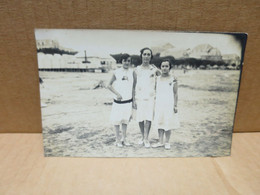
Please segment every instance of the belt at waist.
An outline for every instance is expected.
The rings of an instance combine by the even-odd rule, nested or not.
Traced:
[[[129,103],[133,101],[133,99],[126,100],[122,101],[119,101],[114,99],[114,102],[120,104]]]

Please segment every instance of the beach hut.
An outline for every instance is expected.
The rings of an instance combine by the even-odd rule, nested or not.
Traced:
[[[64,71],[73,71],[74,68],[75,70],[75,64],[73,64],[73,57],[72,55],[64,54],[62,56],[63,60],[62,69],[64,69]]]
[[[87,65],[84,63],[76,62],[78,68],[82,73],[84,71],[85,73]]]
[[[207,68],[203,65],[201,65],[200,64],[199,69],[205,69]]]
[[[231,70],[235,70],[237,68],[234,66],[230,65],[226,67],[228,68],[226,69]]]
[[[107,71],[108,71],[112,69],[117,66],[116,61],[111,55],[103,55],[105,56],[101,56],[100,61],[101,65],[106,67]]]
[[[52,62],[52,66],[54,71],[58,71],[59,70],[61,66],[60,61],[61,55],[59,54],[54,54],[52,58],[53,58]]]
[[[90,72],[100,72],[101,69],[101,72],[106,72],[116,67],[116,61],[112,56],[108,54],[104,54],[96,56],[87,56],[87,51],[81,51],[75,55],[76,61],[80,69],[84,69]]]
[[[206,69],[210,69],[208,70],[212,69],[211,65],[209,63],[206,67]]]
[[[38,64],[39,70],[50,71],[79,71],[77,70],[81,67],[80,66],[77,62],[75,57],[72,55],[65,54],[59,55],[61,54],[45,54],[41,52],[39,52],[38,54],[37,52]],[[85,66],[84,67],[85,69]]]
[[[39,70],[43,70],[45,71],[52,70],[53,68],[53,56],[50,54],[46,54],[39,52],[41,53],[37,53],[38,62],[38,66]]]
[[[222,65],[218,68],[221,70],[225,70],[227,68],[223,65]]]
[[[44,54],[40,52],[41,53],[37,53],[38,67],[40,70],[43,69],[44,69],[44,59],[45,61],[44,55],[46,54]]]
[[[63,55],[61,55],[60,60],[60,69],[61,71],[65,71],[66,65],[67,64],[66,57]]]
[[[90,62],[88,63],[86,63],[86,69],[89,71],[96,72],[100,72],[97,70],[101,70],[102,72],[106,72],[112,69],[114,68],[112,67],[116,67],[116,60],[112,57],[109,55],[105,56],[90,56],[86,59]]]
[[[44,67],[45,70],[52,70],[53,66],[53,62],[52,64],[53,59],[53,55],[51,54],[45,54]]]
[[[212,68],[212,69],[217,70],[219,68],[218,65],[214,65]]]

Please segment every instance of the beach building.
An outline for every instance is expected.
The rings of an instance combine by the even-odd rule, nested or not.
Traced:
[[[36,43],[37,49],[52,48],[58,48],[60,47],[58,41],[47,39],[45,40],[36,40]]]
[[[84,68],[87,70],[85,71],[94,72],[107,72],[115,67],[116,67],[116,61],[112,56],[108,54],[109,55],[91,56],[86,57],[86,53],[80,52],[79,53],[75,55],[76,61],[79,67]]]
[[[223,55],[223,61],[227,64],[234,67],[234,69],[239,69],[240,63],[241,63],[241,59],[238,55],[234,54],[227,54]]]
[[[38,63],[38,67],[40,71],[79,71],[76,62],[75,57],[72,55],[62,54],[64,55],[56,54],[45,54],[41,52],[39,52],[38,54],[37,52]]]
[[[45,54],[41,52],[39,52],[38,54],[37,52],[38,62],[38,66],[40,71],[56,71],[83,72],[107,72],[115,67],[116,67],[116,60],[112,57],[110,55],[106,56],[99,57],[97,56],[91,56],[87,58],[87,61],[79,56],[81,56],[80,54],[78,55],[74,55],[62,54],[64,55],[56,54]]]

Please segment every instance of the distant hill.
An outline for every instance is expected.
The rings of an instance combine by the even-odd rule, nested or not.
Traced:
[[[212,47],[210,44],[202,44],[197,46],[192,49],[190,54],[189,57],[194,58],[199,58],[209,60],[221,60],[222,58],[222,56],[220,50],[217,48]]]
[[[159,54],[160,54],[171,49],[175,48],[172,44],[168,43],[165,44],[160,46],[157,46],[151,47],[151,49],[154,55]]]
[[[185,57],[189,57],[190,51],[189,47],[188,49],[181,49],[174,48],[167,50],[163,51],[160,55],[161,57],[166,56],[172,56],[176,59],[182,58]]]

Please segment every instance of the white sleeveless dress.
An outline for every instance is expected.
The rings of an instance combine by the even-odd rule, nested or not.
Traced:
[[[115,70],[114,74],[116,78],[116,79],[113,84],[114,89],[122,96],[122,98],[121,102],[128,101],[128,100],[131,102],[125,103],[119,103],[113,102],[110,118],[111,123],[114,125],[128,124],[130,120],[130,118],[132,114],[132,103],[131,99],[132,99],[133,78],[133,70],[131,69],[126,69],[120,68],[116,70]],[[116,94],[113,99],[116,100]]]
[[[173,89],[174,85],[177,85],[177,83],[173,76],[163,80],[161,76],[157,78],[156,90],[155,111],[154,123],[156,128],[159,129],[163,129],[166,131],[179,128],[180,126],[179,118],[178,117],[178,113],[174,113],[174,94]]]
[[[148,68],[142,68],[142,64],[136,68],[137,81],[136,86],[136,105],[137,103],[136,120],[139,122],[146,120],[152,121],[153,119],[154,107],[155,89],[156,71],[159,70],[151,65],[150,64]]]

